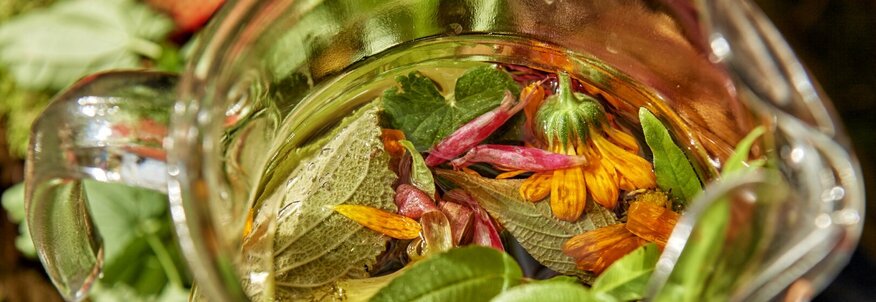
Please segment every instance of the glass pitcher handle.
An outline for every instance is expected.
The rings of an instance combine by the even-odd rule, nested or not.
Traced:
[[[102,239],[96,228],[88,209],[88,196],[83,188],[83,180],[115,183],[167,192],[169,174],[165,149],[170,113],[176,103],[175,90],[178,76],[168,73],[136,71],[115,71],[86,77],[55,98],[33,125],[26,166],[26,199],[27,223],[40,259],[53,283],[67,301],[83,300],[91,287],[100,276],[104,253]],[[184,253],[201,288],[208,293],[216,293],[216,301],[240,301],[245,299],[231,268],[230,261],[220,261],[223,250],[210,244],[208,238],[196,227],[190,225],[204,222],[188,216],[182,204],[171,203],[170,207],[178,237]]]

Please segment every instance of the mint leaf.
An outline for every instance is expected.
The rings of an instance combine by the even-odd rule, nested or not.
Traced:
[[[419,151],[426,151],[442,139],[467,122],[499,105],[504,96],[504,91],[509,90],[517,97],[520,89],[510,75],[491,66],[470,69],[458,79],[453,92],[448,92],[449,97],[444,97],[432,79],[426,77],[416,72],[397,78],[401,88],[393,87],[384,92],[382,102],[391,127],[403,130],[407,137]]]
[[[511,287],[520,283],[522,278],[522,271],[514,260],[508,255],[494,249],[480,246],[470,246],[461,248],[452,249],[447,252],[430,257],[415,264],[403,274],[395,279],[377,293],[371,300],[372,302],[393,301],[486,301]]]
[[[685,205],[703,190],[698,177],[683,151],[674,143],[667,129],[650,111],[643,107],[639,111],[639,117],[647,144],[652,151],[654,168],[658,187],[664,191],[668,192],[680,203]]]
[[[650,277],[655,268],[660,252],[655,244],[651,243],[637,249],[618,260],[608,267],[594,282],[591,291],[598,293],[605,293],[614,297],[622,301],[630,301],[643,299],[645,288]]]
[[[491,300],[493,302],[519,302],[542,301],[565,301],[588,302],[594,301],[607,302],[618,301],[609,296],[603,295],[597,296],[579,284],[568,283],[564,282],[545,282],[543,281],[515,287],[503,293]]]
[[[97,71],[116,68],[135,68],[140,66],[141,56],[157,60],[162,52],[162,47],[154,42],[163,38],[172,28],[172,21],[154,12],[148,6],[132,1],[81,0],[59,2],[46,9],[33,10],[27,13],[13,18],[0,27],[0,62],[8,68],[20,86],[31,89],[61,89],[83,76]]]
[[[428,194],[429,197],[434,198],[436,190],[433,176],[431,171],[426,164],[421,154],[420,154],[409,140],[403,140],[399,142],[411,155],[412,160],[411,173],[411,180],[413,185],[424,192]]]
[[[534,203],[523,200],[518,191],[523,180],[498,180],[472,175],[462,172],[438,169],[435,173],[440,177],[448,180],[471,194],[477,202],[519,242],[533,258],[552,270],[569,275],[576,275],[587,281],[593,276],[588,273],[577,269],[574,260],[562,252],[563,243],[576,235],[605,226],[617,223],[613,213],[592,202],[588,203],[585,216],[573,223],[556,219],[552,214],[549,203],[545,202]]]

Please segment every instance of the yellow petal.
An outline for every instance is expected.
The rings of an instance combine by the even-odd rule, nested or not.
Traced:
[[[623,179],[618,181],[620,188],[629,191],[638,189],[651,188],[656,187],[656,179],[652,169],[651,163],[636,154],[619,147],[601,137],[594,137],[593,141],[599,151],[613,166]]]
[[[537,202],[547,197],[551,190],[551,177],[552,173],[537,173],[531,176],[526,180],[523,183],[519,189],[521,196],[526,200],[532,202]]]
[[[605,131],[608,135],[609,140],[617,144],[621,147],[633,153],[638,153],[639,146],[635,138],[631,135],[623,131],[610,127],[606,127]]]
[[[590,191],[590,194],[597,203],[608,209],[612,209],[616,206],[619,195],[619,190],[617,182],[618,178],[615,169],[610,161],[604,157],[600,160],[596,161],[592,161],[588,167],[584,169],[584,178]]]
[[[564,253],[574,259],[579,269],[596,273],[600,273],[615,261],[647,242],[628,231],[623,224],[615,224],[580,234],[573,237],[564,243],[562,248]]]
[[[628,221],[626,225],[627,229],[632,233],[646,240],[654,242],[662,249],[666,243],[679,218],[679,214],[671,210],[651,202],[633,202],[628,211]]]
[[[421,230],[420,224],[416,221],[410,218],[396,214],[387,212],[383,210],[367,206],[357,205],[348,205],[337,205],[333,207],[333,210],[367,228],[393,238],[400,239],[413,239],[418,237]]]
[[[570,169],[555,170],[551,182],[551,194],[550,205],[553,213],[558,219],[568,221],[576,221],[582,214],[586,205],[586,188],[583,173],[581,168],[570,168]]]

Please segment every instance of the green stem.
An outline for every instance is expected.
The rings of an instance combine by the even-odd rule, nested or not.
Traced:
[[[183,287],[182,279],[171,256],[165,247],[159,239],[154,233],[149,233],[146,237],[147,242],[151,248],[153,250],[170,282],[177,286]]]
[[[558,93],[558,97],[561,102],[565,103],[569,103],[576,100],[572,91],[572,88],[570,76],[565,72],[559,72],[558,75],[559,82]]]

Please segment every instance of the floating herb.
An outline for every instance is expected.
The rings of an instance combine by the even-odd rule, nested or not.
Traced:
[[[437,176],[446,179],[469,192],[490,215],[494,217],[535,259],[549,268],[564,274],[586,277],[590,275],[577,269],[574,260],[562,253],[562,246],[565,241],[580,233],[617,223],[612,213],[597,205],[591,205],[588,209],[587,215],[575,222],[560,221],[552,216],[550,206],[546,202],[534,203],[523,200],[517,191],[523,180],[496,180],[449,170],[436,170]]]
[[[396,208],[393,202],[394,192],[391,186],[396,177],[388,168],[389,157],[384,150],[378,125],[378,108],[371,104],[359,110],[326,140],[320,140],[312,156],[301,161],[284,180],[285,185],[275,190],[264,201],[265,205],[277,204],[276,235],[273,245],[273,265],[275,272],[277,296],[294,297],[313,288],[344,278],[358,278],[367,277],[366,267],[376,262],[376,256],[384,250],[388,237],[368,229],[329,209],[341,204],[367,206],[395,213]],[[260,229],[258,218],[253,229]]]
[[[727,239],[727,235],[731,213],[730,199],[722,197],[705,210],[694,229],[667,282],[655,298],[655,301],[673,301],[677,302],[698,301],[704,298],[710,281],[716,272],[721,266],[719,262],[721,255],[720,251]],[[753,130],[737,144],[733,154],[729,157],[721,173],[723,177],[733,176],[742,177],[749,173],[753,173],[756,168],[762,165],[762,161],[756,161],[749,165],[750,169],[745,169],[748,156],[754,141],[765,132],[761,126]],[[722,297],[725,293],[709,296],[713,298]]]
[[[650,111],[643,107],[639,111],[639,117],[647,144],[652,149],[653,161],[657,184],[662,190],[670,193],[679,204],[686,205],[692,198],[703,190],[698,177],[683,151],[674,143],[667,129]]]
[[[393,301],[486,301],[522,281],[522,272],[517,264],[510,256],[495,249],[477,246],[471,246],[451,250],[447,252],[430,257],[413,265],[403,274],[395,279],[377,293],[371,300],[372,302]]]
[[[398,143],[410,153],[412,161],[411,170],[411,183],[419,189],[429,195],[429,197],[434,198],[436,190],[435,189],[435,185],[431,170],[429,169],[420,153],[416,149],[410,141],[406,140],[402,140]]]
[[[493,67],[489,66],[476,68],[467,72],[458,79],[452,96],[445,98],[432,80],[418,73],[413,73],[398,78],[401,89],[391,88],[384,93],[382,100],[386,115],[392,127],[403,130],[408,138],[419,151],[426,151],[460,126],[480,115],[499,106],[506,91],[511,91],[515,98],[519,94],[520,88],[508,74]]]

